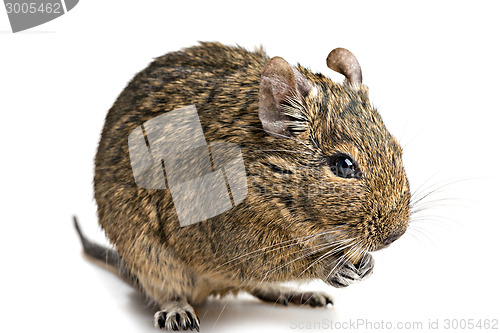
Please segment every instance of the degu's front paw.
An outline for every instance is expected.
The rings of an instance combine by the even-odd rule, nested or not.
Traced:
[[[345,260],[341,266],[337,268],[334,273],[328,277],[328,282],[335,287],[340,288],[346,287],[356,281],[360,281],[365,279],[372,274],[374,265],[374,260],[372,256],[368,253],[364,255],[358,264],[354,264],[348,260]]]
[[[196,329],[198,332],[200,323],[199,319],[194,310],[187,302],[171,302],[163,307],[163,310],[156,312],[154,319],[155,326],[159,328],[164,329],[175,331],[185,330],[189,329],[191,330]]]

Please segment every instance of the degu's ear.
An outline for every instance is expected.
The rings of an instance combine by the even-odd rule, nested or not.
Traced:
[[[362,83],[362,73],[360,65],[356,58],[349,50],[342,48],[336,48],[330,52],[328,56],[326,61],[329,68],[345,76],[345,83],[349,85],[359,87]]]
[[[284,109],[282,103],[293,98],[302,98],[306,96],[312,88],[312,84],[297,70],[289,65],[287,61],[280,57],[274,57],[268,61],[263,70],[260,87],[259,98],[259,115],[263,128],[267,133],[276,137],[282,137],[287,135],[287,130],[293,120]]]

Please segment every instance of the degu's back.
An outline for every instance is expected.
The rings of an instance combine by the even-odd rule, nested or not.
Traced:
[[[127,237],[123,229],[131,229],[126,225],[132,216],[117,220],[114,214],[122,213],[122,207],[116,203],[122,194],[129,193],[132,197],[125,197],[120,200],[130,205],[137,200],[137,191],[141,192],[134,179],[131,164],[129,150],[129,137],[133,130],[150,120],[167,112],[189,106],[195,106],[205,136],[214,140],[224,140],[241,144],[251,132],[259,132],[260,122],[258,118],[258,98],[260,77],[264,66],[269,59],[262,50],[251,52],[243,48],[226,46],[219,43],[201,43],[201,45],[170,53],[156,59],[145,69],[136,75],[120,95],[108,113],[95,160],[94,190],[99,212],[99,220],[111,241],[116,244],[126,237],[126,242],[135,237],[133,232]]]

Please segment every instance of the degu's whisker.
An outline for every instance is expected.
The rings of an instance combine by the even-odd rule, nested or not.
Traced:
[[[418,233],[418,234],[426,239],[435,247],[436,247],[436,244],[435,244],[433,239],[429,237],[430,233],[429,231],[418,226],[414,225],[409,225],[408,230],[409,233],[414,232]]]
[[[267,271],[258,276],[259,277],[263,275],[265,275],[264,279],[270,274],[287,266],[310,255],[318,252],[330,247],[336,247],[338,251],[339,250],[341,250],[346,246],[342,245],[330,244],[323,247],[305,253],[301,252],[303,254],[298,257],[285,263]],[[301,251],[298,251],[294,253],[298,253]]]
[[[268,276],[269,274],[281,269],[292,263],[311,255],[333,246],[338,246],[337,244],[343,245],[342,244],[344,239],[340,239],[333,242],[325,242],[321,243],[310,249],[301,250],[286,254],[286,258],[293,254],[298,253],[302,254],[301,255],[293,260],[265,272],[259,275],[259,277],[263,275]],[[320,245],[324,243],[326,243],[326,245],[320,246]],[[264,276],[263,280],[266,278]],[[253,273],[256,269],[252,272]]]
[[[245,285],[249,282],[251,277],[254,285],[253,290],[259,286],[264,284],[269,274],[279,270],[286,266],[287,264],[291,264],[291,261],[280,266],[262,273],[252,278],[254,272],[260,267],[258,266],[250,272],[249,276],[239,283],[238,289]],[[297,251],[293,252],[293,254],[297,253],[301,253],[300,257],[293,261],[299,260],[308,256],[309,255],[313,254],[331,246],[336,246],[337,242],[338,241],[328,244],[323,247],[319,248],[317,245],[318,248],[314,250],[310,251]],[[255,279],[259,279],[257,283]],[[290,253],[285,256],[288,257]]]
[[[328,279],[335,270],[339,267],[345,264],[349,259],[346,252],[345,251],[339,259],[337,263],[332,269],[329,273],[326,278]],[[349,247],[354,248],[365,240],[362,239],[360,240],[354,244],[353,244]]]
[[[411,206],[415,206],[415,205],[431,195],[434,195],[441,192],[443,189],[455,184],[466,181],[471,180],[471,178],[461,178],[457,179],[454,179],[439,183],[428,186],[425,190],[421,189],[414,192],[411,199],[410,204]]]
[[[348,239],[342,240],[342,244],[341,242],[342,247],[336,247],[330,250],[324,254],[320,257],[316,259],[307,267],[298,275],[300,276],[310,268],[321,261],[322,259],[327,257],[330,255],[346,248],[346,246],[348,247],[350,243],[355,239],[352,238],[350,239]]]
[[[437,221],[445,223],[447,222],[460,223],[460,222],[456,220],[446,216],[433,214],[431,215],[421,215],[414,217],[411,218],[410,223],[413,223],[423,221]]]
[[[342,227],[337,227],[308,236],[300,237],[285,241],[253,251],[249,253],[243,254],[224,263],[216,267],[216,271],[231,263],[234,265],[230,265],[227,269],[233,267],[237,264],[254,258],[258,256],[266,254],[288,248],[293,246],[297,246],[302,244],[314,238],[323,236],[323,235],[337,232]]]
[[[411,207],[412,212],[416,209],[426,207],[429,205],[435,204],[439,204],[441,207],[443,202],[455,201],[459,201],[462,199],[458,198],[446,197],[448,198],[442,198],[430,199],[425,201],[421,201],[415,204],[410,204],[410,209]]]

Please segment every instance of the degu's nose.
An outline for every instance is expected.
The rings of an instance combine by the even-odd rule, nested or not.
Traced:
[[[391,244],[396,240],[401,237],[404,233],[404,231],[398,231],[391,234],[383,241],[383,245],[385,246],[389,246]]]

